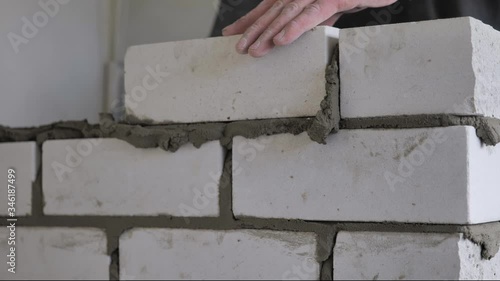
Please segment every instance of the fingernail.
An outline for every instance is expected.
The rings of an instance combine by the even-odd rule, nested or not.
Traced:
[[[274,40],[278,41],[282,41],[284,37],[286,32],[284,31],[286,30],[282,30],[279,34],[274,37]]]
[[[222,30],[222,34],[225,35],[228,29],[227,27]]]
[[[247,39],[243,38],[242,38],[237,44],[236,48],[240,51],[244,51],[245,50],[247,46],[246,47],[247,43]]]
[[[249,48],[254,50],[257,49],[258,49],[261,44],[261,41],[259,40],[257,41]]]

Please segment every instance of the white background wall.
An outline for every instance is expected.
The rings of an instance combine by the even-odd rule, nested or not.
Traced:
[[[102,108],[103,92],[103,70],[102,63],[106,55],[107,24],[104,15],[108,14],[106,1],[96,0],[74,0],[60,7],[59,12],[49,20],[46,26],[40,29],[34,38],[30,39],[28,43],[19,46],[19,54],[15,53],[8,37],[10,31],[22,36],[23,16],[33,22],[33,15],[42,9],[38,4],[38,0],[0,0],[0,81],[2,99],[0,105],[0,124],[12,126],[30,126],[62,120],[91,118],[93,122]]]
[[[62,120],[80,120],[86,118],[93,122],[98,121],[98,114],[104,110],[107,85],[105,85],[105,65],[113,58],[121,60],[128,45],[206,37],[211,29],[216,10],[216,0],[119,0],[118,7],[126,7],[118,24],[119,28],[117,41],[112,31],[112,25],[115,21],[112,0],[73,0],[66,4],[60,6],[60,10],[54,17],[50,18],[47,25],[39,30],[35,37],[19,47],[20,53],[15,53],[7,36],[11,32],[22,36],[23,16],[32,22],[33,15],[39,11],[43,11],[38,2],[46,2],[50,0],[0,0],[0,91],[0,124],[15,127],[35,126]]]
[[[219,0],[143,0],[139,1],[135,0],[122,0],[122,2],[128,2],[123,5],[128,12],[126,19],[122,26],[122,30],[126,30],[126,34],[124,34],[124,46],[191,39],[207,37],[210,34],[217,9]]]

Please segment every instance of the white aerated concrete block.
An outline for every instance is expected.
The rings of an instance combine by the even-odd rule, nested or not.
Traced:
[[[498,168],[500,164],[500,145],[493,147],[482,145],[473,127],[458,126],[443,128],[387,130],[343,130],[327,139],[327,145],[320,145],[310,140],[305,133],[298,136],[286,135],[267,136],[252,140],[236,137],[233,144],[233,211],[237,217],[254,217],[330,221],[393,222],[475,224],[500,220],[500,210],[498,203],[500,196]]]
[[[114,139],[84,139],[78,140],[50,141],[45,143],[43,149],[43,187],[45,203],[44,213],[50,215],[116,215],[129,216],[152,215],[167,215],[187,217],[219,216],[219,181],[224,161],[224,151],[218,142],[208,142],[198,149],[191,145],[185,145],[175,153],[167,152],[160,149],[138,149],[123,141]]]
[[[231,280],[254,280],[258,279],[269,280],[297,279],[310,280],[319,279],[320,266],[316,259],[316,235],[312,233],[279,232],[259,230],[220,231],[200,230],[160,229],[134,229],[123,234],[120,239],[120,279],[138,280],[171,279],[214,280],[218,279]]]
[[[235,45],[241,36],[221,37],[129,47],[125,61],[125,80],[126,96],[125,101],[127,113],[132,117],[156,123],[182,123],[275,118],[315,116],[320,109],[320,104],[326,95],[325,86],[325,69],[331,61],[334,46],[338,41],[338,29],[330,27],[316,27],[290,46],[277,48],[271,55],[258,59],[238,54],[235,49]]]
[[[82,228],[51,228],[19,227],[15,230],[15,240],[6,239],[11,235],[9,229],[2,227],[0,231],[1,266],[0,275],[0,280],[104,280],[109,279],[110,258],[107,254],[107,240],[104,232],[96,229]],[[8,271],[11,265],[15,266],[15,274]],[[15,258],[7,257],[13,253],[11,247],[14,247]],[[15,241],[15,245],[9,245],[8,241]],[[14,264],[7,264],[14,260]]]
[[[472,18],[461,18],[389,25],[343,29],[340,34],[341,117],[348,118],[400,115],[431,114],[484,115],[490,117],[500,118],[500,34],[490,26]]]
[[[334,267],[333,272],[334,280],[497,280],[500,275],[500,253],[490,260],[481,260],[481,247],[474,244],[470,241],[463,238],[462,234],[385,233],[369,232],[352,233],[348,232],[340,232],[334,250]]]
[[[33,183],[36,179],[38,168],[38,161],[39,154],[37,146],[35,142],[20,142],[16,143],[0,143],[0,216],[24,216],[31,215],[32,197],[32,187]],[[9,178],[8,170],[13,169],[15,178]],[[9,197],[9,192],[15,195]],[[7,188],[9,184],[12,188]]]

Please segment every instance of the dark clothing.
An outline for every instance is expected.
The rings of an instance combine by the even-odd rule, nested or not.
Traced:
[[[357,27],[362,26],[380,24],[397,23],[438,19],[467,16],[471,16],[484,22],[494,27],[495,29],[500,30],[500,0],[401,0],[388,7],[373,9],[366,9],[356,13],[343,15],[335,26],[341,28]],[[222,29],[247,13],[258,5],[262,1],[258,0],[221,0],[220,10],[211,36],[220,36]]]

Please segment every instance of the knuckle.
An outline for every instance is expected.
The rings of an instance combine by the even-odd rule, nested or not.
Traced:
[[[283,11],[284,14],[288,14],[287,15],[296,13],[300,8],[300,7],[296,2],[292,2],[288,4],[287,4]]]
[[[290,20],[289,27],[291,29],[296,29],[300,27],[301,26],[299,22],[295,19],[294,18],[291,22]]]
[[[278,0],[274,3],[273,8],[278,9],[282,8],[285,4],[285,1],[283,0]]]
[[[248,31],[250,32],[254,32],[258,31],[262,29],[262,24],[258,23],[260,22],[257,22],[253,23],[253,24],[249,26]]]
[[[262,33],[262,37],[267,38],[274,36],[275,32],[275,29],[274,29],[271,27],[267,29]]]
[[[282,21],[276,21],[269,25],[268,27],[264,33],[267,33],[275,35],[277,32],[281,31],[286,24],[287,23],[283,24]]]
[[[321,6],[317,3],[314,3],[307,5],[304,10],[305,13],[312,15],[316,15],[320,13],[321,11]]]

